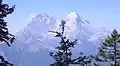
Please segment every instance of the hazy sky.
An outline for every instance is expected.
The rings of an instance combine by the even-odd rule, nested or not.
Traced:
[[[68,15],[71,12],[78,12],[80,15],[81,16],[85,19],[89,20],[92,25],[96,27],[100,25],[101,25],[108,29],[115,28],[116,28],[120,29],[120,0],[4,0],[4,2],[9,4],[12,5],[16,5],[16,8],[14,13],[8,17],[7,21],[9,21],[9,23],[8,24],[11,32],[15,32],[19,30],[18,29],[22,28],[26,22],[25,22],[27,18],[33,14],[39,13],[43,13],[48,12],[52,15],[58,19],[61,19]]]

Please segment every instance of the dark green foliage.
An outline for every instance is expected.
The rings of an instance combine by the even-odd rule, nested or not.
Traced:
[[[72,64],[75,64],[83,66],[90,66],[92,62],[92,60],[95,58],[91,55],[87,56],[85,55],[81,52],[79,57],[72,60]]]
[[[55,53],[51,52],[50,51],[50,56],[52,56],[55,60],[56,61],[52,64],[49,65],[51,66],[69,66],[71,64],[75,64],[85,66],[83,65],[87,65],[91,63],[92,56],[86,56],[82,53],[81,52],[79,57],[74,59],[73,57],[72,59],[72,51],[71,50],[73,49],[77,42],[77,40],[71,41],[70,40],[65,37],[67,36],[64,36],[64,32],[65,26],[66,21],[62,20],[61,23],[61,25],[60,25],[62,29],[62,31],[60,32],[55,31],[51,31],[49,32],[56,33],[56,36],[54,36],[60,38],[60,42],[58,43],[60,43],[56,48],[57,51]]]
[[[10,43],[12,43],[14,39],[15,39],[13,35],[9,33],[7,26],[7,22],[3,19],[6,17],[8,16],[6,15],[12,14],[12,13],[14,10],[14,6],[10,8],[8,4],[3,4],[2,0],[0,0],[0,40],[1,42],[5,42],[9,47],[10,45]],[[8,41],[9,39],[10,41],[10,42]]]
[[[14,38],[15,39],[14,35],[10,34],[7,27],[7,22],[3,19],[6,17],[10,14],[12,14],[12,12],[13,12],[15,7],[14,6],[10,7],[9,6],[8,4],[4,4],[2,0],[0,0],[0,42],[5,42],[10,48],[10,44],[13,43]],[[1,59],[0,64],[0,66],[12,66],[14,65],[10,63],[3,58],[3,56],[0,56],[0,61]]]
[[[56,62],[52,64],[49,65],[52,66],[66,66],[65,63],[60,62]]]
[[[13,66],[13,64],[8,62],[8,61],[5,60],[3,56],[0,56],[0,60],[1,58],[0,62],[1,60],[0,65],[1,66]]]
[[[118,34],[118,33],[114,28],[114,30],[111,34],[111,35],[106,38],[103,42],[101,46],[99,48],[98,55],[101,60],[101,62],[110,62],[108,63],[114,66],[120,66],[118,63],[118,62],[120,59],[120,34]]]

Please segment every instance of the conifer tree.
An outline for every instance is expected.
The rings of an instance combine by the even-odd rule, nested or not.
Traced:
[[[71,62],[71,54],[72,56],[71,48],[73,48],[76,43],[76,40],[72,41],[71,42],[68,38],[67,40],[65,35],[64,37],[64,32],[65,24],[66,22],[62,20],[61,23],[61,25],[60,25],[62,29],[62,31],[61,32],[53,31],[49,31],[57,34],[55,37],[59,37],[60,39],[60,45],[56,47],[57,51],[55,54],[52,52],[51,51],[50,56],[52,56],[55,60],[56,62],[50,65],[53,66],[68,66]]]
[[[7,22],[3,19],[6,17],[7,17],[10,13],[11,15],[14,10],[15,6],[9,7],[9,5],[8,4],[4,4],[3,1],[4,0],[0,0],[0,42],[3,42],[9,46],[10,48],[10,44],[12,44],[14,39],[15,39],[14,35],[10,34],[7,27]],[[0,62],[0,66],[12,66],[14,65],[5,60],[3,56],[0,56],[0,60],[1,58]],[[1,43],[1,44],[2,44],[3,43]]]
[[[117,30],[114,29],[110,36],[109,36],[103,41],[101,46],[99,47],[98,56],[101,60],[101,62],[109,62],[107,63],[111,64],[111,66],[120,66],[119,62],[120,60],[120,34],[118,34]]]
[[[7,4],[3,4],[3,2],[4,1],[0,0],[0,40],[1,42],[5,42],[9,47],[10,45],[13,41],[15,39],[13,35],[9,33],[7,26],[7,22],[3,19],[6,17],[7,17],[10,13],[11,15],[14,10],[14,7],[16,6],[9,7],[9,5]],[[10,41],[11,42],[8,41],[9,39]]]
[[[66,21],[62,20],[61,23],[61,25],[60,25],[62,29],[62,31],[60,32],[55,31],[51,31],[49,32],[56,33],[56,36],[54,36],[60,38],[60,42],[58,43],[60,43],[56,48],[57,51],[55,53],[51,52],[50,51],[50,56],[52,56],[55,60],[55,62],[49,65],[52,66],[69,66],[71,64],[75,64],[85,66],[83,65],[88,65],[89,64],[90,66],[92,56],[86,56],[81,52],[79,57],[75,58],[72,58],[72,51],[71,50],[73,49],[77,42],[77,40],[72,41],[71,42],[69,38],[68,40],[64,34],[65,25]]]

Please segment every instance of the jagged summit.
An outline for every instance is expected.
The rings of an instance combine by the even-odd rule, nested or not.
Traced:
[[[44,14],[37,14],[36,16],[32,17],[31,21],[26,25],[24,31],[27,31],[33,33],[31,34],[35,34],[38,33],[36,34],[45,33],[49,31],[49,30],[53,29],[55,22],[56,24],[56,19],[52,16],[47,13],[42,13]]]
[[[82,25],[83,24],[88,24],[87,20],[83,19],[78,13],[79,12],[72,12],[68,14],[63,20],[66,20],[66,25],[72,28],[79,27],[79,29]],[[59,22],[58,22],[59,24],[61,23]],[[58,26],[58,25],[57,24],[57,26]]]
[[[81,17],[78,12],[72,12],[68,14],[67,18],[74,19],[75,19],[79,22],[83,23],[84,24],[89,24],[89,22]]]
[[[54,37],[53,32],[51,35],[49,32],[50,30],[61,31],[60,26],[60,20],[58,21],[52,16],[47,13],[42,13],[44,14],[38,14],[31,18],[27,25],[26,25],[22,31],[20,31],[18,36],[17,36],[15,41],[11,49],[7,49],[6,47],[3,48],[2,46],[1,49],[7,54],[5,54],[7,58],[14,62],[15,62],[15,66],[39,66],[37,65],[45,66],[49,66],[45,64],[50,64],[51,62],[51,57],[49,55],[49,51],[53,50],[54,51],[55,46],[59,44],[59,40],[58,39]],[[78,41],[78,45],[77,43],[74,50],[72,50],[76,53],[79,53],[81,51],[86,53],[91,52],[91,53],[95,53],[96,49],[98,45],[95,45],[96,41],[98,44],[98,41],[103,40],[100,38],[104,38],[107,31],[108,30],[101,29],[97,29],[88,25],[90,24],[84,19],[76,12],[72,12],[66,16],[64,20],[66,20],[65,29],[65,33],[67,37],[71,39],[71,38],[79,40]],[[10,58],[14,56],[16,58]],[[10,54],[15,54],[15,56],[13,55]],[[41,59],[38,59],[39,58]]]
[[[54,22],[55,18],[47,13],[42,13],[44,14],[37,14],[36,16],[32,17],[31,23],[32,22],[46,22],[44,23],[48,24],[53,21],[54,23],[55,21]]]

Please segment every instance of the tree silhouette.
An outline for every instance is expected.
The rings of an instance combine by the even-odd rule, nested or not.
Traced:
[[[60,46],[58,46],[56,47],[57,51],[55,54],[52,52],[50,52],[50,56],[52,56],[55,60],[56,62],[50,65],[53,66],[68,66],[71,62],[71,54],[72,56],[71,48],[73,48],[76,43],[77,40],[71,41],[68,39],[67,40],[65,35],[64,37],[64,32],[65,24],[66,22],[62,20],[61,23],[61,25],[60,25],[62,29],[62,31],[61,32],[53,31],[49,31],[57,34],[55,37],[59,37],[61,41],[60,42]]]
[[[3,1],[4,0],[0,0],[0,42],[3,42],[9,46],[10,48],[10,44],[12,44],[14,39],[15,39],[14,35],[10,34],[7,27],[7,22],[3,19],[6,17],[10,14],[13,14],[11,13],[15,11],[14,10],[15,6],[9,7],[9,5],[8,4],[4,4]],[[1,61],[0,62],[0,66],[12,66],[14,65],[10,63],[3,58],[3,56],[0,56]],[[0,43],[2,44],[4,43]]]

